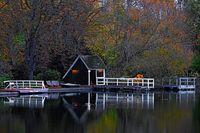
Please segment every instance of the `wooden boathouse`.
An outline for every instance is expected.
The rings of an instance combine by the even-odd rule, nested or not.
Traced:
[[[63,79],[66,83],[70,83],[84,85],[92,85],[98,88],[118,88],[122,87],[122,88],[141,89],[153,89],[154,87],[154,79],[152,78],[131,78],[119,77],[121,78],[106,77],[106,67],[104,63],[98,56],[86,55],[81,55],[76,58],[76,59],[64,75],[63,78]]]
[[[104,63],[98,56],[85,55],[81,55],[79,56],[78,56],[70,67],[64,75],[63,78],[65,82],[69,83],[85,85],[95,85],[97,80],[97,78],[102,78],[102,80],[105,76],[105,71],[106,67]]]

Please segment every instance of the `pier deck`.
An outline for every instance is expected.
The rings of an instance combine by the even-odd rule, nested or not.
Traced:
[[[109,86],[111,85],[98,86],[94,85],[96,86],[84,86],[69,88],[63,88],[45,89],[13,89],[0,89],[0,96],[16,96],[26,94],[34,94],[51,93],[81,93],[96,92],[107,91],[111,91],[115,92],[122,91],[126,92],[129,91],[145,91],[149,89],[145,87],[126,86]]]
[[[177,90],[194,90],[196,87],[196,80],[195,82],[196,78],[194,77],[181,77],[177,78],[168,78],[167,81],[164,77],[162,80],[162,88],[166,89]]]

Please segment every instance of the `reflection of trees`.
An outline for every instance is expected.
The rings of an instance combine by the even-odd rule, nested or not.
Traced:
[[[0,133],[25,133],[25,129],[24,122],[25,124],[24,120],[20,119],[19,117],[12,114],[12,109],[8,107],[4,106],[0,101],[0,108],[1,106],[0,111]]]
[[[193,110],[193,120],[194,118],[193,122],[194,120],[195,131],[198,132],[200,131],[200,98],[198,98],[198,100],[194,109]]]
[[[120,132],[129,132],[133,131],[138,132],[152,132],[156,133],[165,132],[169,133],[182,132],[186,131],[189,132],[192,130],[191,127],[191,116],[190,109],[185,108],[181,108],[176,104],[171,103],[167,105],[162,103],[153,110],[136,109],[129,111],[121,110],[120,117],[121,118],[119,126],[123,126],[119,129],[123,130]],[[124,125],[124,126],[121,125],[125,124]]]
[[[24,132],[31,133],[54,133],[75,132],[80,132],[83,130],[83,126],[76,123],[69,112],[64,108],[63,109],[62,103],[59,99],[55,101],[50,101],[45,104],[45,108],[41,109],[34,109],[10,107],[5,108],[1,110],[0,111],[0,133],[26,133]]]
[[[183,107],[173,101],[172,103],[158,103],[154,110],[148,110],[144,108],[140,107],[132,108],[116,108],[108,109],[104,112],[101,112],[102,114],[93,117],[92,119],[98,119],[94,121],[87,126],[87,131],[88,133],[92,132],[96,133],[103,132],[143,132],[145,133],[150,132],[157,133],[164,132],[168,133],[187,132],[191,132],[193,131],[192,126],[191,111],[190,107]]]
[[[114,133],[118,130],[115,129],[117,129],[118,117],[116,110],[112,109],[114,110],[109,110],[104,113],[100,118],[100,119],[97,120],[88,125],[87,130],[88,133]]]
[[[187,128],[187,130],[191,131],[191,121],[192,123],[191,116],[192,118],[191,114],[190,109],[186,108],[180,108],[178,104],[174,103],[172,103],[168,105],[161,104],[163,105],[160,105],[160,109],[157,109],[157,111],[155,111],[156,120],[156,124],[159,130],[159,132],[170,132],[168,133],[175,132],[184,132]]]
[[[92,110],[86,115],[86,119],[82,122],[78,122],[74,118],[72,114],[63,104],[63,100],[47,100],[43,109],[35,109],[16,108],[5,107],[0,101],[0,133],[25,133],[23,132],[33,133],[37,132],[46,133],[83,132],[84,131],[90,133],[109,132],[107,133],[120,132],[142,132],[146,133],[150,132],[155,133],[159,133],[163,132],[168,133],[189,132],[193,132],[193,121],[195,122],[196,133],[200,131],[199,124],[200,126],[200,98],[193,111],[193,120],[192,118],[191,108],[194,104],[186,104],[183,100],[182,103],[174,101],[166,101],[157,102],[154,109],[150,109],[144,108],[140,106],[128,107],[111,106],[103,111],[101,110]],[[71,111],[75,111],[76,115],[80,118],[87,107],[86,106],[70,107]],[[174,99],[176,97],[170,97]]]

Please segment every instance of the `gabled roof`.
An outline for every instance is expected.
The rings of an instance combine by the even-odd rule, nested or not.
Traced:
[[[91,70],[100,69],[105,69],[106,67],[104,63],[98,56],[86,55],[81,55],[80,57],[87,67],[87,68]]]
[[[63,77],[64,79],[65,77],[76,63],[78,60],[78,59],[82,59],[81,60],[84,64],[88,70],[104,69],[106,69],[106,67],[103,61],[100,57],[92,55],[79,55],[70,67]]]

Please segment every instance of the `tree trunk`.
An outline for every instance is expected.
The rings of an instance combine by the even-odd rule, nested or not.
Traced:
[[[33,78],[35,67],[35,62],[36,48],[36,42],[35,38],[30,38],[30,41],[27,42],[26,47],[26,62],[28,69],[28,79],[30,80],[34,79]]]

